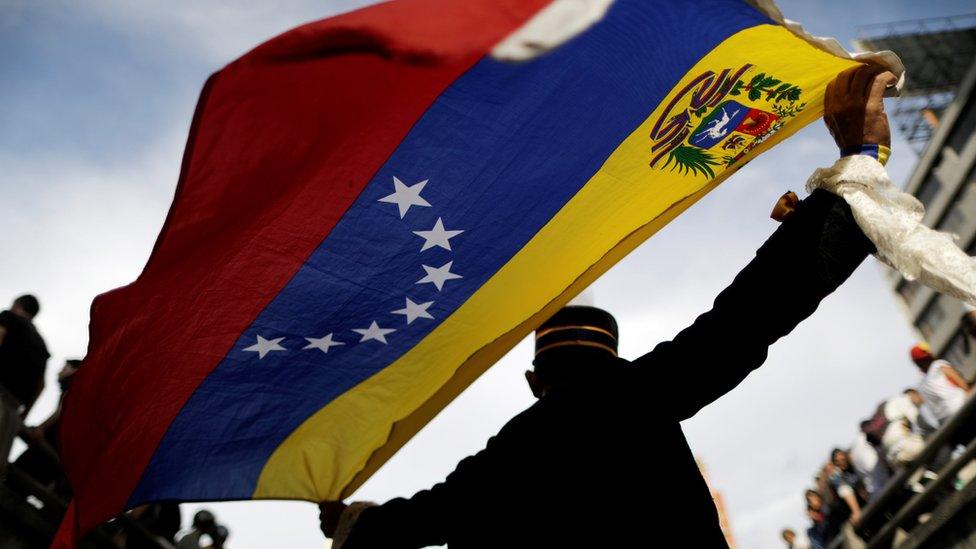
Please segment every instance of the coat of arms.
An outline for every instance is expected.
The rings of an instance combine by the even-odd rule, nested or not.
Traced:
[[[710,71],[701,74],[680,90],[667,106],[656,122],[650,135],[653,141],[651,167],[668,168],[711,178],[715,177],[713,166],[730,167],[781,128],[787,120],[797,115],[807,105],[799,102],[802,90],[797,86],[763,73],[758,73],[747,81],[743,79],[745,74],[754,68],[750,63],[735,70],[726,68],[718,73]],[[740,96],[732,100],[728,96]]]

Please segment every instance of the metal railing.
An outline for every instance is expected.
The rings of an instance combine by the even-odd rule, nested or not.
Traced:
[[[19,437],[29,448],[47,461],[60,467],[60,459],[56,451],[43,439],[31,435],[21,419],[19,411],[20,403],[0,386],[0,475],[3,481],[0,485],[0,543],[3,547],[45,547],[54,537],[60,518],[66,511],[68,503],[62,495],[42,484],[14,464],[7,462],[14,439]],[[157,549],[175,549],[172,544],[154,535],[125,513],[115,518],[116,523],[129,539],[138,540],[140,547],[153,547]],[[121,547],[110,531],[103,526],[89,534],[81,544],[82,548],[115,549]],[[28,496],[34,497],[42,505],[40,509],[26,501]]]
[[[976,399],[971,395],[958,413],[929,439],[920,455],[889,481],[883,491],[865,508],[857,525],[833,540],[829,549],[886,549],[894,547],[905,549],[920,547],[943,528],[963,509],[976,498],[976,482],[970,481],[957,491],[950,485],[962,469],[976,458],[976,439],[969,441],[963,452],[940,468],[935,479],[925,485],[921,492],[913,492],[909,486],[943,449],[958,442],[954,437],[960,429],[976,421]],[[919,523],[919,516],[930,512],[928,520]]]

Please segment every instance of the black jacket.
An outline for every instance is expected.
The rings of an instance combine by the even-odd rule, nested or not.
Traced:
[[[31,321],[4,309],[0,314],[0,326],[4,327],[6,332],[0,347],[0,384],[23,404],[29,410],[38,396],[43,381],[49,354],[44,341]]]
[[[713,308],[673,338],[636,360],[609,359],[555,389],[507,423],[482,451],[463,460],[445,481],[408,499],[398,498],[363,512],[342,549],[415,548],[447,543],[451,549],[526,547],[678,547],[699,548],[726,547],[713,502],[678,423],[732,389],[764,362],[770,345],[815,311],[820,301],[843,283],[873,249],[842,200],[824,191],[816,191],[780,226],[728,288],[717,297]]]

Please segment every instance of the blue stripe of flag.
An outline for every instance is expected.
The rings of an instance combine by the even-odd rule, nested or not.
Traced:
[[[167,432],[129,503],[169,499],[249,499],[266,461],[290,433],[315,412],[403,355],[471,296],[534,235],[584,185],[614,150],[655,108],[687,70],[725,38],[742,29],[771,22],[740,0],[681,1],[618,0],[601,23],[560,49],[528,64],[503,64],[486,58],[450,86],[425,114],[325,240],[188,401]],[[394,191],[394,176],[409,186],[428,179],[421,195],[431,207],[412,206],[401,220],[396,204],[378,201]],[[446,229],[465,231],[450,239],[451,251],[437,247],[420,252],[424,240],[412,231],[430,230],[440,217]],[[426,274],[421,265],[440,267],[448,262],[461,279],[447,280],[440,292],[431,284],[416,284]],[[428,311],[435,319],[419,318],[409,325],[392,311],[404,308],[406,296],[417,303],[434,302]],[[361,339],[352,329],[369,327],[372,321],[397,331],[386,334],[387,344]],[[318,338],[331,332],[344,346],[304,350],[307,337]],[[280,340],[286,351],[248,352],[260,337]]]

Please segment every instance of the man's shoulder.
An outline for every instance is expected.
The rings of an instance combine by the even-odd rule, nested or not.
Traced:
[[[606,387],[611,387],[617,390],[627,389],[621,383],[629,374],[637,370],[637,365],[629,360],[618,357],[609,357],[596,363],[590,364],[586,370],[565,385],[575,391],[582,391],[588,393]]]
[[[17,348],[28,349],[35,353],[43,356],[45,360],[50,356],[46,343],[32,322],[28,319],[7,310],[0,312],[0,325],[6,329],[7,333],[4,339],[5,342],[10,342],[10,345]]]
[[[954,364],[946,360],[942,359],[937,359],[932,363],[932,367],[930,369],[934,369],[941,370],[946,367],[953,370],[958,371]]]
[[[885,401],[883,408],[883,412],[886,418],[890,421],[896,421],[904,418],[916,407],[909,396],[904,394],[900,394]]]
[[[17,321],[22,319],[7,309],[2,311],[0,311],[0,325],[8,328],[12,325],[17,324],[21,324]]]
[[[940,383],[946,377],[945,368],[952,369],[950,370],[958,371],[952,363],[942,359],[934,360],[926,373],[925,381]]]

